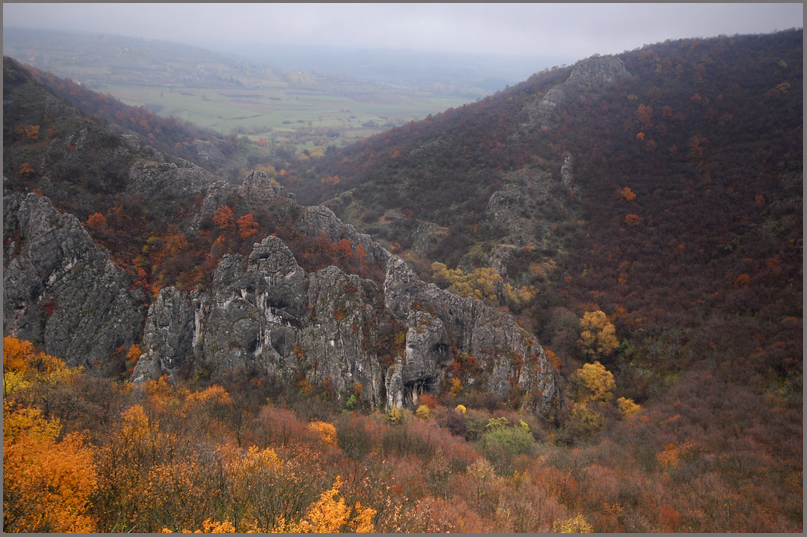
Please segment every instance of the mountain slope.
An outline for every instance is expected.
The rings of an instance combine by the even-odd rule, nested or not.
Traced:
[[[181,159],[164,156],[127,135],[116,135],[82,116],[34,80],[15,62],[5,59],[8,163],[28,158],[31,162],[17,170],[9,164],[4,184],[4,248],[7,269],[4,280],[5,333],[35,341],[72,365],[100,366],[109,371],[140,383],[166,375],[173,380],[245,369],[305,391],[315,388],[333,392],[336,401],[358,393],[370,408],[415,405],[421,393],[441,393],[455,380],[475,392],[491,393],[515,407],[549,415],[557,394],[553,372],[536,340],[508,316],[474,300],[459,298],[424,283],[369,237],[342,223],[326,207],[303,207],[262,172],[253,172],[236,187]],[[88,168],[77,167],[73,184],[53,172],[76,153]],[[99,183],[88,180],[93,163],[114,163],[118,172]],[[36,121],[59,131],[45,140],[25,134]],[[71,115],[46,117],[41,108],[55,102]],[[469,356],[479,364],[471,371],[450,365]],[[46,197],[57,193],[56,206],[69,214],[59,214]]]
[[[574,364],[584,357],[563,328],[564,320],[598,309],[607,313],[625,347],[601,358],[622,372],[624,384],[640,399],[669,382],[674,374],[722,346],[720,361],[751,355],[758,382],[794,382],[801,376],[801,298],[802,30],[766,35],[670,41],[611,57],[595,57],[568,68],[539,73],[523,83],[485,99],[331,153],[282,179],[306,203],[323,202],[352,223],[407,255],[422,276],[453,288],[458,277],[430,264],[435,261],[464,270],[462,278],[491,266],[501,278],[494,301],[532,319],[549,347]],[[535,291],[529,304],[507,299],[506,286]]]

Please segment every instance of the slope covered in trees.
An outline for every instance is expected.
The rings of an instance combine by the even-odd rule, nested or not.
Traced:
[[[405,252],[423,277],[433,276],[439,285],[452,285],[443,268],[429,269],[434,260],[469,272],[492,266],[506,283],[535,288],[534,299],[513,309],[535,323],[548,346],[566,359],[583,359],[578,348],[563,341],[566,320],[578,324],[584,313],[601,309],[607,314],[623,344],[617,352],[604,357],[626,377],[641,400],[699,359],[743,369],[744,382],[753,382],[761,392],[783,383],[800,392],[801,364],[802,154],[802,30],[767,35],[669,41],[618,55],[631,77],[597,91],[570,92],[550,115],[540,113],[542,99],[571,75],[572,67],[542,72],[522,83],[483,100],[329,153],[312,167],[309,162],[281,179],[306,202],[325,202],[346,219]],[[514,174],[533,173],[536,169],[555,178],[548,197],[569,208],[532,237],[543,248],[526,245],[497,267],[496,246],[508,232],[487,208]],[[440,226],[442,233],[427,250],[416,245],[424,221]],[[563,187],[564,162],[572,175],[571,192]]]
[[[340,413],[323,394],[301,393],[241,373],[171,385],[162,378],[135,389],[74,369],[22,342],[6,337],[3,343],[4,387],[3,531],[62,532],[66,531],[137,532],[183,531],[386,532],[560,532],[607,531],[785,532],[801,530],[800,443],[763,433],[764,428],[787,421],[792,410],[778,404],[758,406],[750,392],[734,390],[705,398],[708,411],[732,408],[731,423],[752,433],[737,435],[692,406],[688,393],[704,380],[702,371],[686,377],[670,394],[667,408],[625,413],[610,422],[600,443],[572,450],[552,445],[552,437],[536,420],[502,409],[466,408],[462,397],[425,397],[416,411],[365,414],[352,405]],[[578,407],[614,412],[607,372],[597,365],[576,372],[580,390],[574,394]],[[708,379],[724,388],[725,378]]]

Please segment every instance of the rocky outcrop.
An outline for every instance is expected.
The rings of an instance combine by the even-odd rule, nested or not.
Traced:
[[[387,263],[391,254],[377,243],[367,234],[358,233],[353,225],[342,222],[329,208],[322,206],[306,207],[298,224],[299,230],[311,237],[317,237],[324,234],[332,243],[344,238],[350,240],[355,246],[362,245],[369,258],[378,261],[384,267]]]
[[[250,367],[290,382],[303,376],[311,384],[328,382],[338,395],[350,393],[360,384],[363,398],[374,406],[417,404],[420,394],[439,390],[454,352],[470,353],[482,364],[483,376],[471,380],[506,398],[515,385],[527,394],[525,406],[537,411],[547,409],[554,395],[554,379],[539,344],[515,324],[511,317],[472,299],[461,298],[419,280],[400,258],[391,256],[383,294],[375,283],[332,267],[306,274],[280,239],[271,236],[256,244],[248,258],[233,254],[224,257],[215,272],[212,289],[207,293],[163,290],[150,311],[143,340],[144,352],[133,375],[139,383],[164,373],[172,374],[192,360],[197,368],[217,371]],[[382,366],[382,342],[397,324],[405,327],[405,350],[390,368]]]
[[[541,347],[533,337],[517,326],[510,315],[503,314],[477,300],[457,296],[440,289],[436,285],[423,283],[399,257],[391,257],[384,286],[386,306],[395,316],[408,318],[411,312],[420,310],[429,312],[432,317],[440,320],[446,334],[448,345],[455,348],[457,352],[469,353],[480,363],[484,372],[482,377],[473,381],[482,383],[491,391],[501,397],[507,397],[513,387],[517,386],[527,394],[525,406],[538,410],[547,410],[555,394],[554,376]],[[403,381],[403,370],[400,375]]]
[[[576,63],[568,79],[564,82],[564,86],[584,90],[600,91],[620,81],[629,79],[633,76],[627,71],[622,60],[614,56],[605,56],[595,55]]]
[[[531,130],[537,127],[552,127],[556,122],[556,109],[581,91],[599,92],[612,85],[633,76],[625,69],[623,61],[614,56],[604,56],[596,55],[589,58],[581,60],[574,65],[568,78],[564,83],[550,89],[541,96],[540,100],[527,103],[524,109],[527,115],[527,121],[521,125],[521,129]]]
[[[216,146],[209,142],[201,140],[197,140],[193,142],[192,147],[199,161],[209,163],[214,166],[219,167],[227,161],[227,158]]]
[[[126,192],[127,194],[147,199],[152,198],[169,196],[174,197],[200,193],[217,180],[211,173],[187,161],[171,162],[157,162],[141,159],[133,164],[129,170]]]
[[[345,238],[364,246],[369,257],[386,262],[387,275],[383,290],[375,283],[332,266],[308,274],[282,240],[272,235],[255,244],[249,256],[224,255],[215,271],[210,289],[187,291],[164,287],[145,315],[141,291],[132,291],[104,249],[98,248],[75,217],[57,212],[45,197],[9,193],[4,197],[7,268],[4,280],[5,333],[32,340],[73,365],[107,364],[117,348],[139,342],[143,352],[131,378],[138,384],[164,374],[173,379],[201,370],[254,369],[287,382],[329,385],[338,398],[359,391],[370,406],[417,404],[422,393],[438,391],[445,381],[447,368],[457,353],[468,353],[481,364],[482,373],[466,380],[506,398],[515,386],[528,395],[524,406],[540,411],[547,408],[554,394],[554,381],[540,346],[507,316],[475,300],[458,297],[422,281],[399,259],[322,207],[302,209],[262,177],[251,175],[241,186],[212,184],[205,199],[217,192],[258,200],[278,211],[290,210],[300,231],[315,237],[323,233],[331,240]],[[403,351],[397,350],[394,341],[405,342]]]
[[[562,168],[560,181],[551,174],[539,168],[525,168],[503,175],[503,188],[492,195],[486,208],[486,212],[491,215],[496,223],[506,229],[508,234],[499,240],[490,253],[487,262],[500,275],[504,277],[508,275],[508,264],[523,247],[543,249],[549,247],[557,224],[569,218],[571,198],[569,192],[575,192],[571,180],[572,159],[568,156]]]
[[[16,238],[5,252],[6,259],[11,258],[5,271],[3,283],[4,319],[4,335],[11,335],[37,343],[47,352],[63,358],[71,365],[91,366],[95,363],[106,363],[117,347],[130,345],[139,340],[143,326],[142,293],[130,290],[124,274],[116,268],[106,251],[98,247],[74,216],[58,212],[46,198],[32,194],[4,192],[4,235]]]
[[[333,266],[308,275],[297,263],[292,254],[279,238],[271,236],[256,244],[247,260],[237,255],[226,255],[216,270],[210,293],[184,293],[174,290],[163,290],[157,302],[150,310],[143,341],[146,347],[134,375],[138,383],[173,371],[189,360],[195,360],[196,367],[219,371],[238,368],[257,368],[262,372],[291,381],[297,371],[304,371],[309,383],[329,382],[339,394],[361,383],[364,399],[377,406],[383,404],[383,372],[371,344],[381,328],[378,322],[385,314],[379,290],[373,282],[345,273]]]
[[[195,309],[192,297],[171,287],[161,290],[155,302],[149,308],[142,344],[146,351],[137,362],[132,378],[136,384],[148,379],[155,379],[165,372],[171,380],[175,379],[183,367],[192,363],[194,338]]]
[[[417,405],[419,397],[424,392],[437,392],[445,374],[445,366],[451,361],[448,336],[440,319],[424,311],[410,311],[407,318],[406,346],[404,356],[389,369],[385,380],[387,391],[387,408],[400,407],[405,403]]]

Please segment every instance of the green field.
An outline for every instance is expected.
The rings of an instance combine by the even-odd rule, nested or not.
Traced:
[[[144,105],[163,116],[171,116],[228,134],[234,131],[254,139],[262,137],[276,141],[300,142],[300,137],[311,138],[324,137],[330,139],[330,144],[343,145],[405,123],[464,104],[468,99],[400,93],[396,95],[389,93],[377,97],[384,102],[374,102],[361,93],[362,100],[343,95],[331,95],[316,91],[289,90],[280,88],[264,89],[249,89],[167,88],[163,87],[111,84],[95,84],[94,90],[113,95],[125,103],[134,106]]]
[[[95,91],[111,95],[130,105],[146,107],[164,117],[173,116],[228,135],[234,132],[256,140],[263,137],[271,144],[286,142],[296,146],[331,145],[342,146],[402,124],[467,103],[471,98],[411,88],[363,81],[331,74],[271,69],[201,49],[178,44],[114,36],[94,36],[21,29],[15,29],[4,34],[4,54],[64,78],[69,77]]]

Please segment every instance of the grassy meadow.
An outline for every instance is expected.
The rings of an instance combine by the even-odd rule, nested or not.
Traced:
[[[111,95],[129,105],[146,107],[164,117],[172,116],[228,135],[234,132],[257,141],[262,137],[270,144],[288,143],[296,146],[327,145],[342,146],[402,124],[464,104],[474,99],[443,93],[438,88],[422,89],[371,82],[327,73],[267,68],[224,55],[189,46],[117,36],[94,36],[20,29],[4,34],[4,53],[20,61],[64,78],[70,78],[95,91]]]

